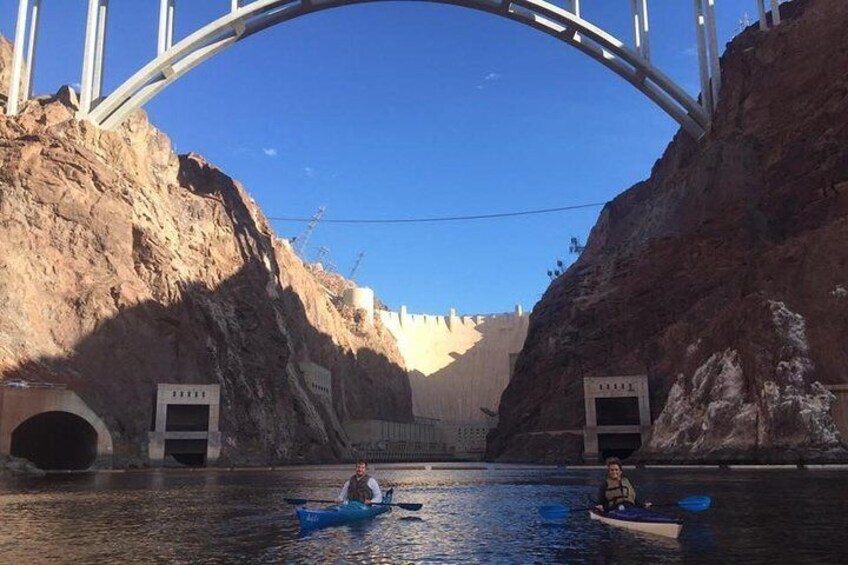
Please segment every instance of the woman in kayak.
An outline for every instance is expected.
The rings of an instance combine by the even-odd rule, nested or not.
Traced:
[[[378,483],[374,478],[367,474],[367,462],[363,460],[359,460],[356,464],[355,473],[351,478],[346,481],[337,499],[338,502],[351,501],[357,501],[369,505],[373,503],[380,503],[383,499]]]
[[[650,508],[652,503],[648,502],[642,503],[638,500],[635,489],[628,479],[623,476],[621,462],[618,458],[613,457],[606,459],[607,470],[608,474],[605,480],[599,487],[597,498],[599,504],[595,507],[600,511],[608,511],[623,505],[632,505],[641,506],[645,508]]]

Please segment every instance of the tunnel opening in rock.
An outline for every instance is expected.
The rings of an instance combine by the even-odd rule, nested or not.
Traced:
[[[597,425],[601,426],[614,425],[639,425],[640,421],[638,397],[612,397],[610,398],[595,398],[597,421]]]
[[[641,447],[641,435],[638,433],[630,433],[624,434],[621,433],[617,434],[598,434],[598,446],[600,455],[602,460],[611,457],[617,457],[621,459],[626,459]]]
[[[86,470],[93,465],[97,457],[98,433],[85,419],[67,412],[55,411],[37,414],[21,423],[12,433],[10,454],[14,456],[27,459],[42,470]]]
[[[206,465],[207,445],[207,440],[203,439],[170,439],[165,441],[165,458],[169,461],[181,466],[201,467]]]

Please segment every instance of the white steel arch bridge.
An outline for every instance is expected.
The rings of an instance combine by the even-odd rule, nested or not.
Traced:
[[[721,81],[715,19],[715,0],[679,0],[692,2],[698,49],[701,93],[700,97],[688,93],[652,64],[650,54],[649,0],[629,0],[633,37],[629,45],[581,16],[581,0],[561,0],[563,7],[544,0],[424,0],[489,12],[544,32],[583,52],[629,82],[675,120],[696,139],[700,139],[708,128],[717,100]],[[106,47],[106,28],[109,0],[89,0],[81,79],[79,117],[107,129],[115,127],[134,111],[193,68],[229,47],[263,30],[304,15],[331,8],[383,0],[230,0],[229,12],[175,42],[174,23],[178,0],[159,0],[158,54],[111,93],[103,93],[103,65]],[[42,0],[19,0],[12,67],[6,113],[15,116],[21,103],[30,98]],[[754,0],[757,4],[761,30],[780,23],[779,0]],[[767,18],[766,1],[770,4],[771,18]],[[627,9],[627,1],[622,0],[623,9]]]

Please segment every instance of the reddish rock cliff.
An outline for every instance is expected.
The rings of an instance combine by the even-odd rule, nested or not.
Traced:
[[[138,113],[115,132],[104,132],[73,119],[73,109],[55,98],[29,102],[19,118],[0,117],[0,378],[67,383],[104,419],[112,434],[118,462],[144,462],[156,383],[218,383],[222,387],[221,426],[224,436],[223,461],[241,463],[333,460],[351,455],[337,420],[348,418],[380,418],[410,422],[412,415],[409,384],[397,351],[386,336],[343,317],[299,259],[279,240],[241,186],[196,155],[175,156],[168,139]],[[297,363],[310,360],[333,371],[335,411],[326,409],[308,389]]]
[[[640,455],[645,459],[766,461],[841,458],[845,453],[828,412],[833,396],[819,384],[848,383],[848,102],[848,4],[839,0],[798,0],[782,6],[786,21],[765,34],[752,27],[731,42],[722,61],[724,85],[714,126],[701,145],[679,133],[654,168],[650,178],[624,192],[604,208],[580,259],[552,284],[533,311],[528,338],[511,383],[501,398],[499,427],[490,435],[488,457],[506,460],[580,460],[583,440],[570,431],[584,427],[582,377],[648,373],[655,433]]]
[[[5,105],[8,95],[8,90],[11,74],[11,67],[13,46],[11,42],[4,37],[0,35],[0,99]]]

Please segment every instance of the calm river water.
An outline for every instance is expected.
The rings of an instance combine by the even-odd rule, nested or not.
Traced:
[[[4,563],[640,563],[848,563],[848,471],[639,470],[627,472],[642,494],[656,502],[673,501],[695,493],[713,496],[713,509],[697,514],[671,511],[685,516],[687,522],[680,539],[673,541],[612,529],[591,521],[581,511],[558,523],[545,522],[536,510],[544,502],[581,506],[603,475],[603,470],[532,469],[500,465],[482,469],[372,468],[381,485],[395,487],[395,502],[420,502],[425,505],[419,513],[396,509],[369,522],[301,534],[292,508],[282,501],[287,496],[332,498],[352,469],[348,467],[317,467],[267,471],[129,472],[0,481],[0,561]]]

